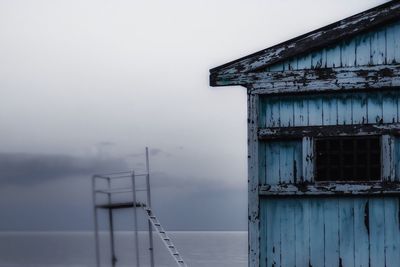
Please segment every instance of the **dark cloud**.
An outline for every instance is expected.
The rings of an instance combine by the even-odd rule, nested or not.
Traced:
[[[123,159],[117,158],[77,157],[66,155],[52,155],[36,154],[14,153],[0,153],[0,184],[17,184],[21,185],[26,184],[31,185],[55,179],[85,175],[89,175],[108,171],[123,170],[127,170],[127,164]]]

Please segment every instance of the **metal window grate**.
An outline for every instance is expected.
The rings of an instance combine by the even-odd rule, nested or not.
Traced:
[[[368,137],[342,137],[318,139],[315,141],[316,161],[316,181],[375,181],[381,179],[381,161],[380,154],[381,150],[380,139],[378,136]]]

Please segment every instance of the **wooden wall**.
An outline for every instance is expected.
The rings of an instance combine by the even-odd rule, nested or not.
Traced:
[[[269,71],[279,71],[320,68],[347,67],[369,65],[376,65],[400,63],[400,22],[396,22],[385,26],[379,29],[359,35],[349,40],[346,40],[321,50],[295,57],[284,62],[275,64],[266,69]]]
[[[296,198],[290,197],[278,198],[263,196],[259,200],[260,224],[260,266],[280,266],[315,267],[319,266],[360,267],[398,266],[400,259],[400,201],[398,197],[383,196],[377,197],[358,196],[344,197],[339,195],[328,197],[306,197]],[[259,128],[292,127],[335,125],[348,125],[396,123],[400,122],[399,104],[400,100],[400,93],[395,91],[325,94],[289,96],[261,96],[259,108]],[[268,140],[259,142],[259,185],[273,185],[285,183],[293,184],[304,181],[312,181],[313,165],[308,169],[304,166],[311,149],[306,149],[313,140],[305,137],[297,140]],[[385,169],[392,168],[396,181],[400,181],[400,137],[384,135],[382,139],[382,176],[386,172]]]
[[[259,128],[314,126],[375,124],[400,122],[400,92],[394,91],[381,91],[383,92],[346,93],[292,96],[262,96],[260,102],[260,115]],[[260,142],[259,157],[260,177],[259,184],[295,183],[302,181],[312,181],[312,173],[307,178],[306,157],[311,157],[312,151],[305,151],[307,138],[297,140],[281,140],[265,142]],[[388,153],[383,151],[382,159],[393,157],[394,166],[389,167],[394,169],[393,174],[396,180],[400,180],[400,164],[396,163],[400,160],[400,140],[394,141],[383,140],[382,149],[390,145]]]
[[[288,266],[339,267],[398,266],[400,259],[399,199],[395,197],[387,197],[383,198],[309,198],[280,200],[276,199],[260,200],[260,266]]]
[[[259,127],[282,127],[305,126],[342,125],[386,123],[394,123],[400,121],[399,107],[400,95],[400,91],[386,91],[388,92],[368,93],[345,93],[327,94],[300,96],[262,96],[261,101]]]
[[[250,205],[259,205],[259,258],[260,266],[277,267],[331,267],[379,267],[400,266],[400,201],[398,197],[390,196],[351,196],[345,197],[338,195],[327,197],[316,196],[312,197],[307,196],[297,197],[287,196],[279,198],[260,194],[259,202]],[[387,91],[343,92],[296,95],[260,95],[258,110],[258,128],[297,127],[342,125],[383,124],[400,123],[400,90]],[[400,63],[400,22],[396,22],[314,52],[298,56],[269,67],[265,71],[279,71],[391,64]],[[306,136],[301,139],[287,140],[283,139],[258,141],[258,181],[260,186],[283,184],[294,184],[305,181],[313,182],[313,139]],[[381,140],[382,181],[400,181],[400,138],[389,135],[382,135]]]

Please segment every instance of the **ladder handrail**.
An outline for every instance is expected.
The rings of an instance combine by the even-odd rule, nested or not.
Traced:
[[[150,169],[149,164],[149,152],[146,146],[146,172],[144,173],[136,174],[134,170],[108,173],[104,174],[96,174],[92,176],[92,194],[95,225],[96,259],[96,266],[100,267],[99,228],[97,218],[97,208],[104,208],[108,209],[109,217],[111,248],[112,257],[111,262],[112,266],[115,266],[117,260],[115,255],[114,244],[113,214],[111,210],[118,208],[133,208],[134,216],[135,249],[136,259],[136,266],[140,267],[139,252],[138,225],[137,220],[137,212],[136,208],[143,208],[147,216],[149,237],[150,266],[154,267],[153,233],[153,229],[157,232],[167,249],[176,262],[181,267],[187,267],[181,256],[175,247],[151,209]],[[112,181],[117,179],[131,179],[131,185],[127,187],[112,188]],[[131,193],[132,201],[124,202],[116,201],[112,198],[113,194],[119,194],[121,193]],[[136,177],[146,177],[146,183],[145,188],[136,188]],[[139,202],[136,193],[140,191],[147,191],[145,203]],[[105,194],[107,199],[106,204],[98,204],[97,195],[99,194]],[[98,188],[96,181],[100,179],[106,180],[107,184],[102,183],[104,188]]]
[[[183,267],[188,267],[178,251],[176,247],[172,242],[171,238],[167,235],[167,233],[161,225],[161,224],[153,212],[152,209],[145,206],[141,206],[145,211],[148,217],[149,223],[150,221],[152,225],[154,229],[155,229],[161,240],[164,244],[170,254],[178,265],[178,266]]]

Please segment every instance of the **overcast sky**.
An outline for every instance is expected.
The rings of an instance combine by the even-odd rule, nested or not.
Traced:
[[[87,230],[92,228],[90,177],[92,173],[108,170],[143,169],[143,153],[145,145],[150,147],[154,208],[168,230],[245,230],[247,226],[246,89],[239,87],[212,88],[208,86],[208,69],[257,51],[385,2],[385,0],[245,0],[203,0],[199,1],[177,0],[155,0],[151,1],[125,0],[0,0],[0,208],[1,212],[0,230]],[[129,216],[121,214],[122,222],[117,226],[121,228],[128,228]]]

